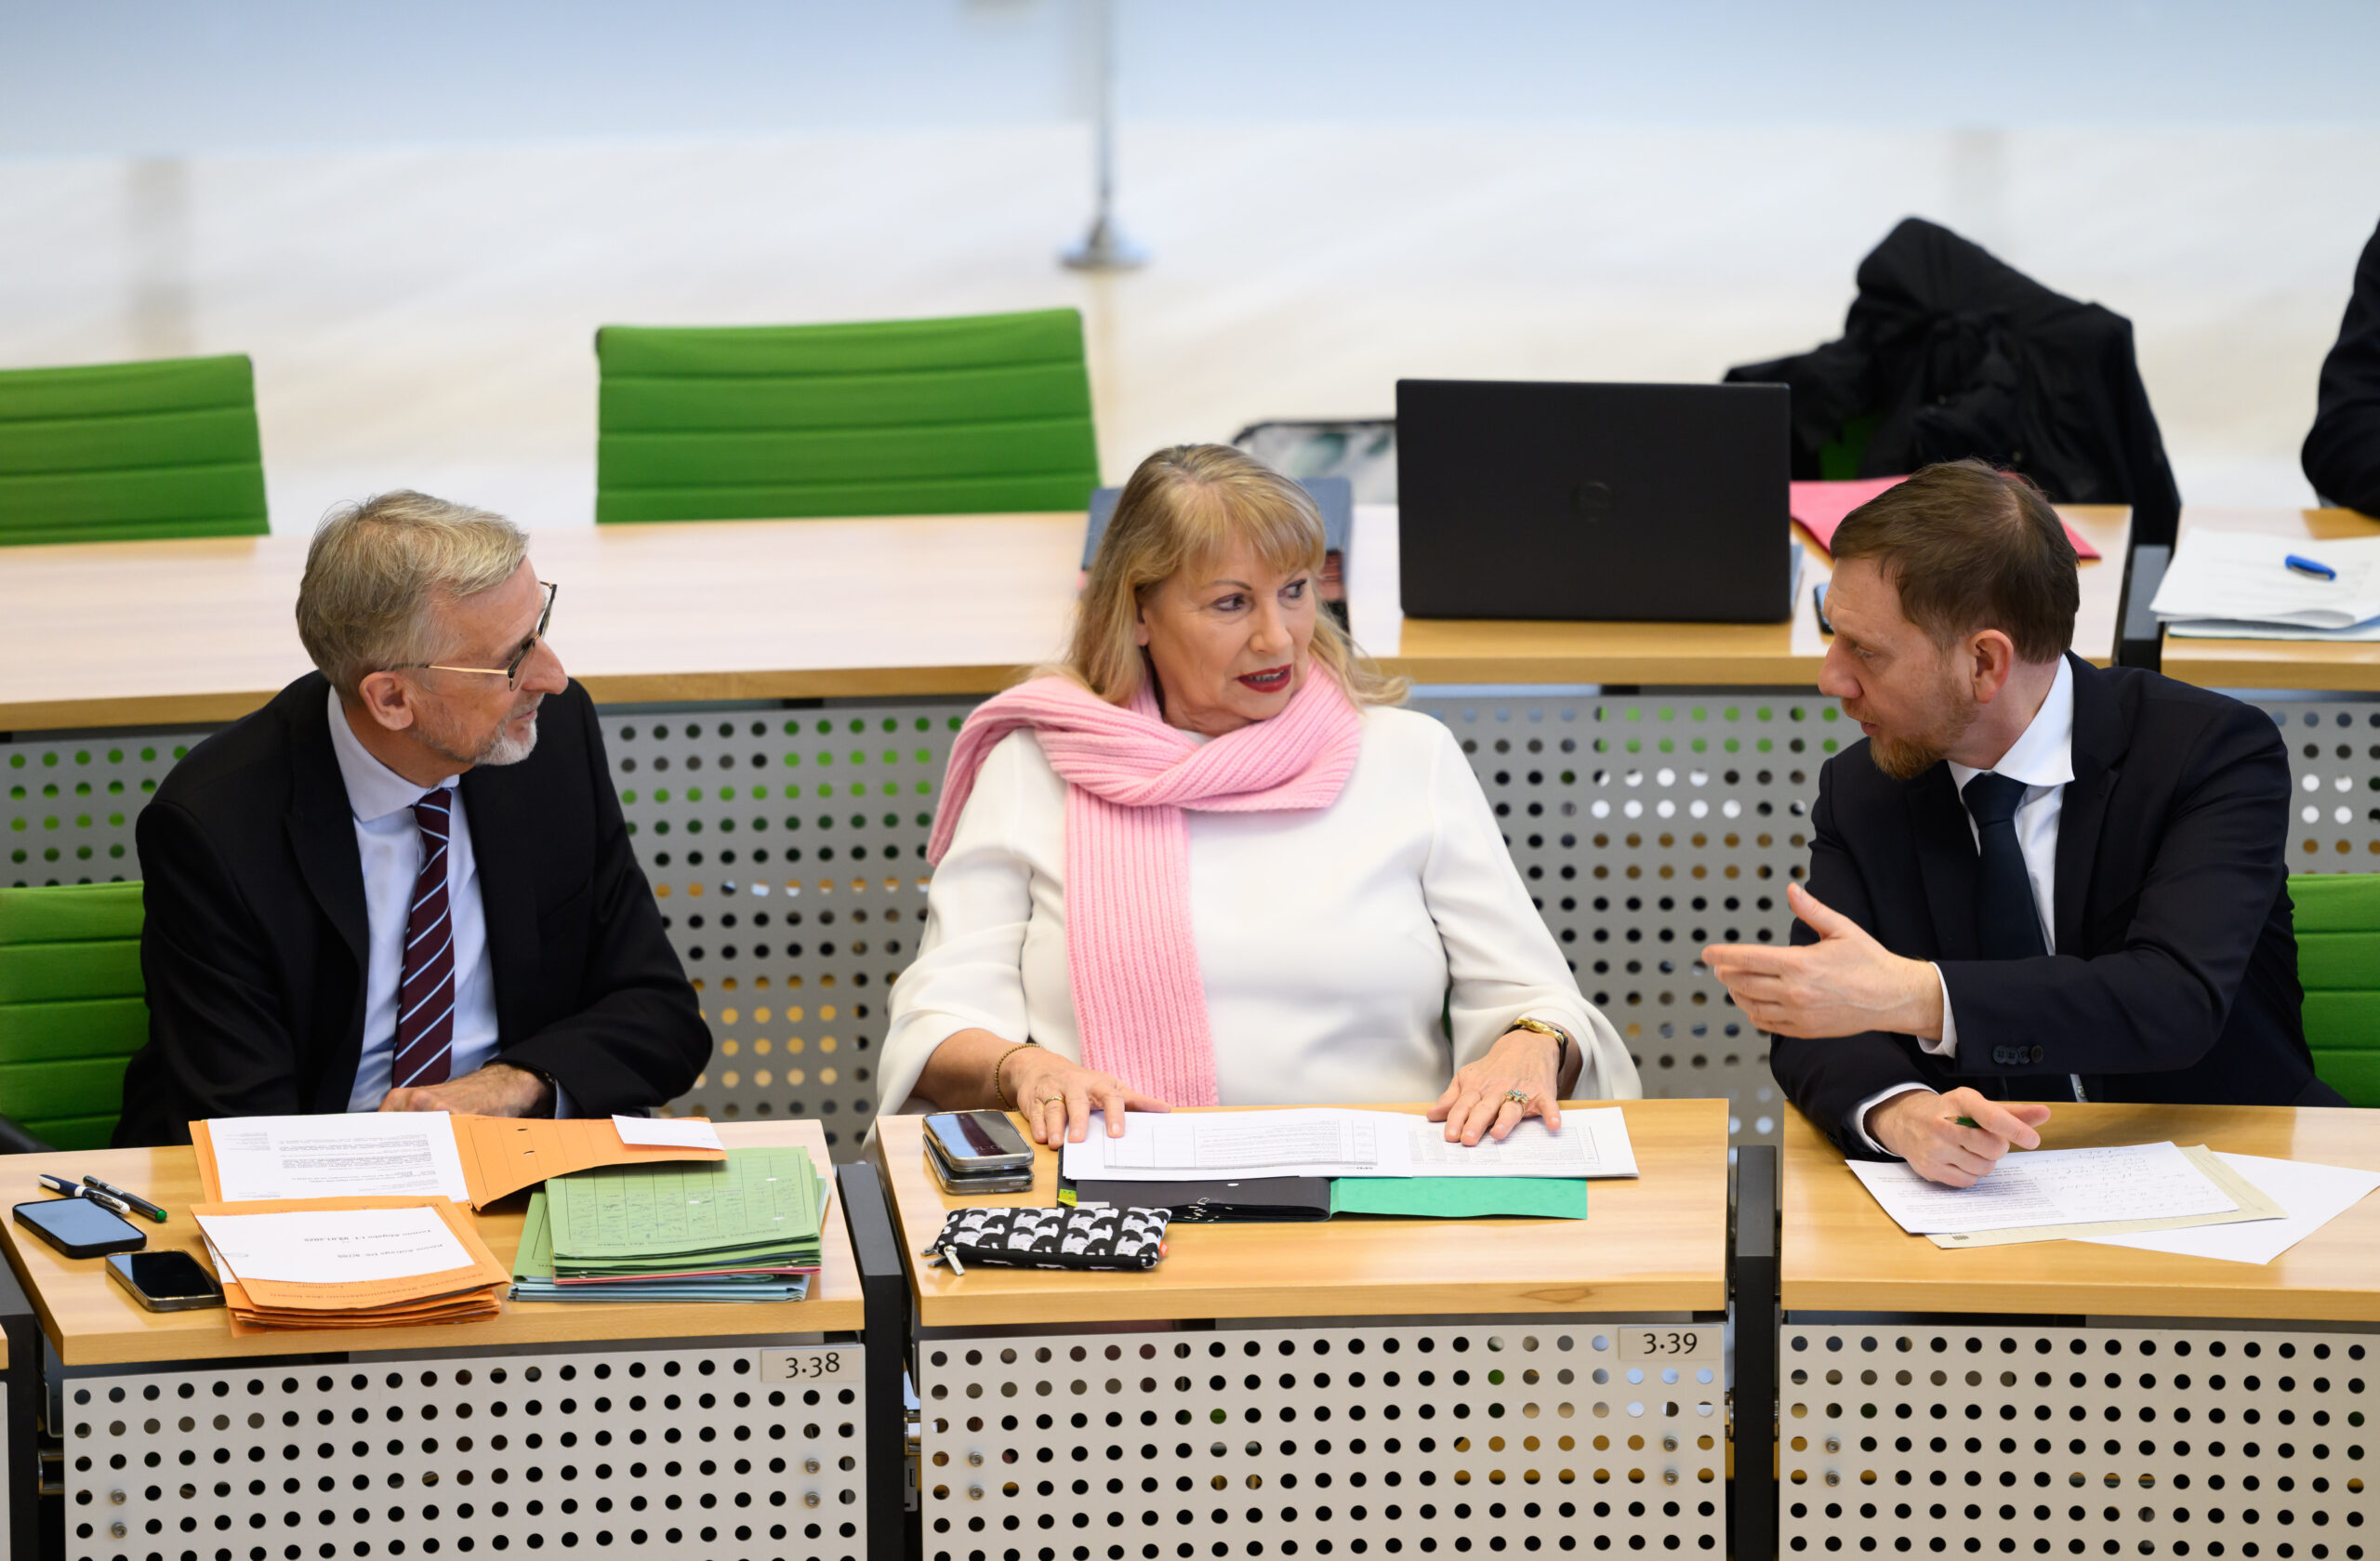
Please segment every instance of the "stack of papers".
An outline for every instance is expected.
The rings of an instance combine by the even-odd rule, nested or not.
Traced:
[[[2380,536],[2315,540],[2255,534],[2193,530],[2182,538],[2150,606],[2169,632],[2183,637],[2360,641],[2380,641]],[[2328,580],[2289,567],[2286,561],[2294,555],[2320,562],[2336,574]]]
[[[1849,1168],[1900,1227],[1946,1248],[2071,1239],[2254,1263],[2268,1263],[2380,1185],[2380,1172],[2215,1153],[2202,1146],[2180,1147],[2170,1143],[2007,1154],[1983,1181],[1963,1190],[1927,1182],[1903,1162],[1849,1162]]]
[[[515,1300],[800,1300],[820,1263],[821,1232],[828,1194],[808,1152],[800,1147],[738,1148],[719,1163],[606,1168],[552,1179],[532,1198],[513,1274]]]
[[[1125,1133],[1112,1139],[1095,1118],[1083,1143],[1064,1145],[1063,1173],[1076,1182],[1177,1182],[1210,1177],[1416,1177],[1553,1178],[1632,1177],[1638,1174],[1622,1111],[1618,1107],[1583,1108],[1565,1113],[1563,1131],[1550,1132],[1540,1118],[1525,1119],[1501,1142],[1485,1138],[1474,1147],[1446,1142],[1444,1126],[1412,1114],[1330,1107],[1219,1114],[1127,1113]]]
[[[507,1277],[463,1210],[450,1200],[393,1197],[297,1200],[237,1205],[204,1204],[192,1208],[224,1289],[234,1332],[264,1329],[381,1327],[463,1321],[496,1316]]]

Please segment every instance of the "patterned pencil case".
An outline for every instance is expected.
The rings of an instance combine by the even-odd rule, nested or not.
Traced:
[[[940,1235],[922,1255],[963,1274],[968,1263],[1064,1269],[1144,1271],[1153,1267],[1163,1255],[1169,1211],[1163,1209],[1109,1206],[1055,1208],[1013,1206],[965,1208],[949,1211]]]

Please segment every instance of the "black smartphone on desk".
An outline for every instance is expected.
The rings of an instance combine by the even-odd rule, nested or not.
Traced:
[[[147,1239],[139,1230],[99,1204],[78,1197],[21,1203],[13,1207],[14,1218],[68,1257],[80,1258],[141,1250]]]
[[[929,1162],[945,1189],[957,1195],[1029,1191],[1033,1182],[1033,1151],[1005,1113],[985,1110],[932,1113],[925,1118],[925,1146]]]
[[[188,1251],[170,1250],[113,1254],[106,1258],[110,1277],[127,1290],[147,1310],[162,1312],[220,1306],[225,1303],[223,1290],[211,1274]]]

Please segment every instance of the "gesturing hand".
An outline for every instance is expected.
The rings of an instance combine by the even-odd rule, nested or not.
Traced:
[[[1960,1087],[1944,1095],[1923,1090],[1904,1091],[1870,1109],[1865,1126],[1870,1136],[1928,1180],[1955,1187],[1967,1187],[1988,1175],[2011,1147],[2030,1150],[2041,1144],[2037,1129],[2050,1118],[2051,1107],[2045,1104],[1995,1102],[1971,1088]],[[1976,1122],[1976,1128],[1957,1125],[1961,1117]]]
[[[1538,1031],[1518,1028],[1501,1036],[1488,1053],[1456,1072],[1450,1084],[1426,1114],[1426,1120],[1447,1123],[1446,1140],[1476,1146],[1483,1133],[1500,1141],[1529,1115],[1542,1116],[1549,1130],[1559,1131],[1558,1047],[1552,1038]],[[1525,1094],[1526,1101],[1512,1100],[1511,1091]]]
[[[1019,1111],[1025,1118],[1036,1142],[1052,1146],[1064,1140],[1079,1143],[1085,1140],[1091,1113],[1103,1112],[1108,1137],[1123,1134],[1126,1111],[1166,1112],[1170,1107],[1161,1100],[1129,1090],[1112,1075],[1093,1071],[1041,1047],[1034,1046],[1012,1052],[1004,1070]]]
[[[1805,946],[1714,945],[1702,950],[1703,960],[1754,1025],[1771,1034],[1824,1038],[1879,1029],[1937,1039],[1942,1031],[1940,982],[1930,963],[1895,956],[1855,922],[1822,904],[1798,884],[1788,885],[1789,904],[1798,918],[1820,934],[1818,943]]]

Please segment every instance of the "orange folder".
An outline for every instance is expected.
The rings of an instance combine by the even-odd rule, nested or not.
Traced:
[[[413,1197],[275,1200],[231,1204],[210,1202],[192,1205],[192,1217],[427,1208],[436,1211],[471,1261],[460,1268],[392,1279],[334,1284],[241,1278],[216,1263],[235,1334],[277,1328],[364,1328],[466,1321],[500,1315],[500,1298],[511,1276],[483,1241],[469,1214],[448,1199]]]
[[[725,1158],[724,1150],[625,1144],[610,1118],[528,1118],[456,1115],[450,1117],[471,1207],[482,1210],[510,1194],[556,1176],[601,1167],[683,1160],[716,1161]],[[190,1123],[202,1187],[209,1202],[220,1201],[220,1185],[205,1120]]]

